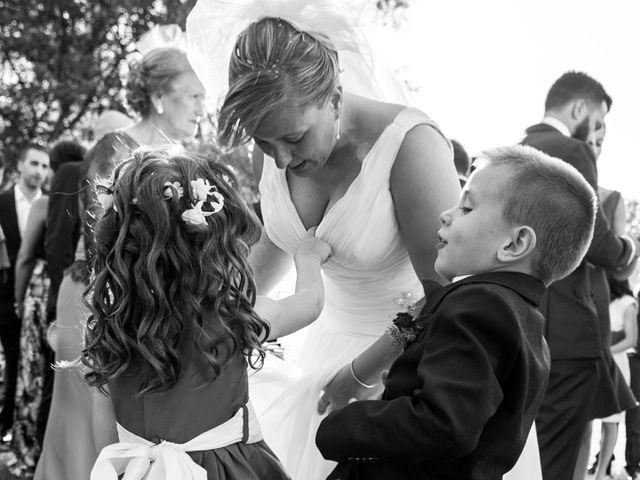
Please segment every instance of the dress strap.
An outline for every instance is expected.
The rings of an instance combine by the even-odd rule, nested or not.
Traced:
[[[405,134],[414,127],[422,124],[431,126],[434,129],[446,140],[450,148],[452,148],[448,138],[443,134],[436,122],[423,112],[415,108],[405,108],[398,113],[393,123],[395,124],[403,130]]]

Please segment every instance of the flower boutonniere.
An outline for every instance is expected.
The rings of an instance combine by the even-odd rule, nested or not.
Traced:
[[[415,303],[412,294],[408,293],[396,301],[407,309],[396,314],[387,330],[392,339],[394,345],[396,349],[402,352],[406,349],[408,345],[416,339],[418,331],[423,328],[416,322]]]

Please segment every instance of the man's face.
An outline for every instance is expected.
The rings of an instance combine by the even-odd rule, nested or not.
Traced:
[[[34,189],[41,188],[45,181],[49,172],[49,157],[47,153],[43,151],[35,149],[29,149],[26,153],[23,160],[19,161],[17,165],[18,172],[20,173],[20,180],[27,188]]]

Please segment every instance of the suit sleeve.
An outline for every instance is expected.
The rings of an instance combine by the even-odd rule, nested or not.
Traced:
[[[598,204],[593,239],[586,256],[587,260],[595,265],[614,270],[627,266],[631,262],[632,249],[629,241],[615,235],[603,212],[602,207]],[[597,173],[595,161],[593,154],[586,143],[575,145],[570,153],[566,156],[565,160],[577,169],[597,193]]]
[[[493,416],[503,399],[503,394],[497,372],[513,361],[517,345],[515,315],[498,294],[471,298],[454,292],[447,300],[447,306],[452,306],[447,313],[433,317],[433,326],[423,339],[410,347],[422,350],[417,373],[422,382],[422,387],[409,396],[386,400],[355,402],[331,414],[323,420],[317,433],[316,442],[324,457],[331,460],[342,461],[360,457],[384,461],[420,462],[435,459],[452,459],[468,453],[474,449],[489,418]]]

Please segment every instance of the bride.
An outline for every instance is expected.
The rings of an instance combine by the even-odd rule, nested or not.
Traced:
[[[251,399],[257,406],[264,437],[294,479],[325,479],[335,464],[324,460],[315,446],[315,433],[324,411],[343,406],[352,398],[370,398],[382,393],[381,372],[389,367],[397,353],[386,330],[396,312],[407,308],[424,294],[419,279],[443,282],[434,271],[439,213],[457,203],[459,187],[449,142],[434,122],[424,112],[400,104],[383,102],[379,83],[352,15],[343,2],[323,0],[199,0],[187,21],[189,59],[211,95],[226,90],[218,115],[219,138],[229,148],[251,139],[255,142],[254,165],[259,176],[264,226],[261,240],[251,253],[257,284],[262,293],[269,292],[291,266],[292,255],[307,229],[317,225],[316,235],[331,245],[333,254],[324,266],[325,306],[322,315],[308,329],[299,357],[279,366],[269,364],[251,379]],[[530,442],[530,451],[538,464],[536,444]]]

